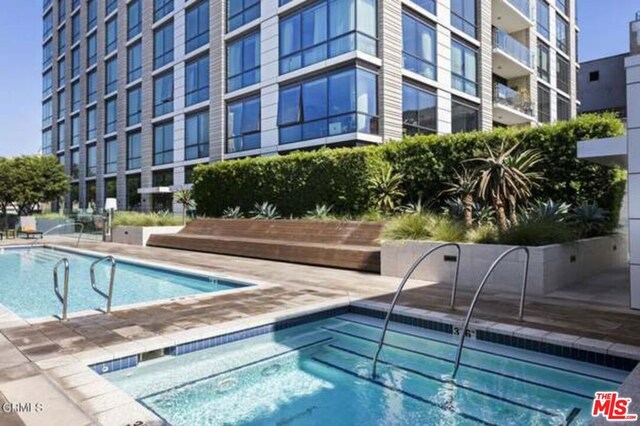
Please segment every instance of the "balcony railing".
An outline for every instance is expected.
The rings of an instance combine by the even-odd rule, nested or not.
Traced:
[[[529,48],[507,33],[495,27],[493,29],[493,47],[499,49],[519,62],[530,68],[532,65],[532,56]]]
[[[507,0],[508,4],[509,3],[517,9],[528,18],[530,19],[531,17],[531,11],[530,4],[529,0]]]
[[[495,102],[509,107],[515,109],[528,115],[532,115],[533,109],[529,94],[525,91],[518,91],[500,83],[494,83],[493,97]]]

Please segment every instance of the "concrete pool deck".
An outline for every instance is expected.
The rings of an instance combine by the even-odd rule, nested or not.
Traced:
[[[110,315],[98,314],[76,317],[64,322],[55,320],[0,329],[0,401],[42,403],[42,410],[7,414],[0,412],[0,424],[59,424],[67,426],[85,424],[128,424],[140,420],[149,424],[162,423],[159,419],[87,367],[91,363],[154,350],[230,331],[238,330],[332,307],[346,306],[350,303],[380,303],[389,301],[400,279],[357,272],[260,260],[156,248],[82,241],[81,249],[135,258],[143,260],[268,283],[239,293],[215,294],[195,299],[186,298],[157,305],[117,310]],[[631,310],[620,304],[601,303],[588,297],[572,297],[572,290],[547,298],[527,298],[524,323],[516,320],[518,296],[487,291],[478,305],[474,318],[507,325],[512,333],[536,328],[537,337],[554,339],[640,359],[640,312]],[[411,281],[399,303],[404,308],[434,311],[451,321],[459,321],[470,301],[471,294],[460,290],[455,313],[447,309],[451,286],[421,281]],[[46,243],[74,247],[75,241],[64,238],[48,238]],[[20,241],[11,240],[1,245],[15,244]]]

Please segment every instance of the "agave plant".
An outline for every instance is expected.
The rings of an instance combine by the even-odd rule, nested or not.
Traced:
[[[369,189],[371,190],[376,208],[381,211],[387,213],[391,212],[396,209],[397,204],[404,195],[401,185],[404,175],[400,173],[395,172],[392,166],[385,163],[379,167],[375,173],[369,179]]]
[[[481,205],[477,203],[474,203],[473,212],[473,219],[475,223],[479,226],[495,224],[495,213],[494,209],[490,206],[486,205]]]
[[[244,217],[240,207],[238,206],[234,206],[236,207],[227,207],[227,208],[223,210],[222,217],[228,219],[239,219]]]
[[[423,203],[422,198],[423,197],[419,197],[416,203],[409,203],[401,208],[402,212],[408,214],[422,214],[426,212],[427,210],[427,205]]]
[[[539,201],[533,206],[525,212],[525,217],[530,220],[546,221],[553,222],[562,222],[566,220],[568,216],[571,205],[563,202],[557,203],[550,199],[545,202]]]
[[[580,230],[583,237],[590,237],[602,234],[606,229],[606,221],[609,215],[608,211],[598,206],[596,202],[591,203],[583,203],[576,207],[574,214],[574,220]]]
[[[455,171],[455,180],[452,182],[445,183],[449,187],[441,193],[448,194],[460,197],[459,199],[463,207],[463,217],[466,227],[470,228],[473,223],[473,214],[474,196],[478,183],[478,175],[476,171],[463,167],[461,172]]]
[[[306,217],[310,219],[317,219],[321,220],[329,218],[333,206],[324,204],[316,204],[314,209],[307,211]]]
[[[278,219],[281,217],[277,210],[276,206],[267,202],[257,203],[254,205],[254,209],[251,213],[253,219]]]
[[[195,209],[196,205],[195,201],[193,199],[193,193],[191,189],[183,189],[174,193],[174,201],[182,206],[182,221],[184,226],[186,223],[187,211]]]
[[[443,209],[444,213],[445,213],[451,217],[457,219],[464,219],[465,208],[463,203],[460,198],[450,198],[445,201],[445,205]]]

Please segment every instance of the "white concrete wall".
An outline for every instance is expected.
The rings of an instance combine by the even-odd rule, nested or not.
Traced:
[[[128,226],[116,226],[112,232],[113,238],[112,242],[117,243],[131,245],[146,246],[149,237],[153,234],[173,234],[178,232],[184,227],[180,226],[166,226],[150,227]]]
[[[629,229],[630,251],[630,292],[631,308],[640,309],[640,54],[626,59],[625,64],[627,71],[627,110],[628,114],[627,131],[628,177]]]

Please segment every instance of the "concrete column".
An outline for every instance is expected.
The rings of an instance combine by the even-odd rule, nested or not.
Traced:
[[[153,67],[153,2],[147,1],[141,1],[142,19],[142,91],[142,112],[141,121],[142,125],[141,144],[142,159],[141,188],[147,188],[152,186],[153,139],[153,126],[151,122],[153,115],[153,79],[152,75]],[[152,197],[150,194],[141,194],[141,203],[143,211],[148,211],[151,209]]]
[[[226,12],[225,8],[226,4],[226,0],[212,0],[210,3],[210,21],[209,25],[210,33],[209,65],[210,69],[210,100],[209,121],[210,143],[210,162],[222,161],[224,150],[224,141],[226,133],[225,106],[224,98],[226,85],[226,55],[224,39],[226,24]]]
[[[399,140],[402,136],[402,45],[402,6],[400,1],[379,2],[378,50],[379,56],[382,60],[382,66],[380,70],[378,84],[379,91],[378,96],[379,101],[380,133],[384,140]]]
[[[630,292],[631,308],[640,309],[640,54],[625,59],[627,87],[627,110],[628,114],[627,129],[628,175],[629,228],[630,254]]]
[[[478,95],[481,99],[480,112],[480,130],[492,130],[493,126],[493,103],[492,60],[493,51],[492,38],[492,5],[491,1],[483,1],[479,3],[478,37],[481,44],[478,52],[479,82],[479,91]]]

